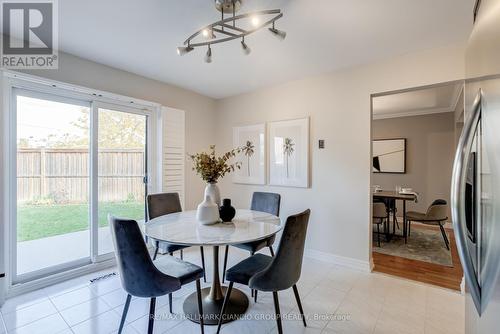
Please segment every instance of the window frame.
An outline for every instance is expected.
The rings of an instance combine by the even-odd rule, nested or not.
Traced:
[[[6,275],[6,296],[10,297],[91,272],[113,266],[115,262],[113,253],[98,255],[97,245],[95,237],[97,221],[97,116],[98,108],[109,108],[147,116],[147,153],[146,172],[148,179],[146,188],[148,193],[161,191],[162,178],[161,143],[161,105],[152,102],[60,82],[12,71],[1,70],[3,106],[3,127],[4,132],[2,150],[10,158],[3,161],[5,191],[3,201],[5,210],[4,215],[4,264]],[[89,164],[90,169],[89,178],[89,222],[92,235],[90,239],[92,244],[90,250],[90,259],[77,260],[64,264],[17,276],[16,270],[17,258],[17,228],[17,141],[16,90],[22,90],[29,93],[30,97],[39,97],[55,101],[90,106],[90,136],[89,151],[90,155]]]

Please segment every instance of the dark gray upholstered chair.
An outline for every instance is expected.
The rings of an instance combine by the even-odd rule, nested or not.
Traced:
[[[272,292],[274,301],[275,310],[278,332],[282,334],[282,329],[281,316],[278,297],[278,292],[286,289],[293,288],[298,307],[301,314],[304,326],[307,326],[298,291],[296,284],[300,278],[308,222],[311,210],[307,210],[302,213],[288,217],[284,229],[279,245],[276,256],[272,257],[262,254],[256,254],[244,260],[226,271],[226,279],[230,282],[225,297],[219,319],[217,333],[219,333],[226,308],[234,283],[247,285],[256,292],[259,291]]]
[[[160,193],[156,194],[151,194],[147,196],[148,220],[164,215],[172,213],[181,212],[182,210],[179,195],[178,193]],[[176,251],[180,251],[181,259],[183,259],[183,249],[190,247],[188,246],[181,245],[165,242],[154,241],[155,250],[153,260],[155,260],[158,254],[159,249],[161,248],[171,255]],[[200,246],[201,259],[203,268],[205,272],[204,250],[202,246]],[[204,280],[206,283],[206,276],[204,273]]]
[[[251,210],[259,211],[269,213],[276,216],[279,216],[280,210],[280,204],[281,198],[280,194],[275,193],[259,192],[254,192],[252,197],[251,206]],[[272,256],[274,256],[274,251],[272,245],[274,244],[276,236],[274,235],[268,238],[252,242],[236,245],[232,246],[245,250],[249,251],[252,256],[258,251],[266,247],[268,247]],[[224,279],[226,271],[228,258],[229,246],[225,246],[225,252],[223,270],[223,278],[222,282],[224,283]]]
[[[426,213],[423,213],[411,211],[407,212],[406,217],[408,224],[408,233],[410,236],[411,230],[411,222],[419,222],[423,224],[430,225],[437,225],[440,227],[441,233],[447,249],[449,250],[449,242],[448,238],[444,229],[444,225],[448,218],[447,214],[448,208],[446,200],[441,199],[437,199],[430,205]]]
[[[115,252],[117,263],[123,289],[128,293],[122,315],[118,334],[122,332],[132,296],[146,298],[151,298],[148,330],[149,334],[153,332],[156,298],[178,290],[184,285],[196,281],[200,317],[201,333],[204,333],[200,280],[203,276],[203,268],[170,256],[166,256],[154,261],[150,257],[144,238],[136,221],[108,216]]]
[[[385,203],[383,202],[374,202],[373,205],[373,212],[372,217],[373,224],[376,224],[377,228],[377,235],[378,247],[381,247],[380,240],[380,225],[384,224],[384,223],[387,219],[387,208]]]

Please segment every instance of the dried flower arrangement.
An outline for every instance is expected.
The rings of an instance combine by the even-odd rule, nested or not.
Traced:
[[[231,159],[241,152],[241,148],[236,148],[229,151],[220,156],[216,156],[215,145],[210,145],[210,152],[201,152],[189,156],[193,163],[193,167],[192,170],[196,172],[202,179],[208,183],[215,183],[227,174],[241,168],[241,162],[230,163]]]

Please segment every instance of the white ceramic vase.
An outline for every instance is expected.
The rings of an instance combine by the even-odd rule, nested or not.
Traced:
[[[219,213],[218,206],[214,203],[209,195],[206,195],[204,201],[198,205],[196,217],[199,223],[203,225],[210,225],[219,222]]]
[[[220,192],[216,182],[212,183],[208,183],[205,189],[204,195],[206,196],[210,196],[213,202],[219,207],[221,206],[221,203]]]

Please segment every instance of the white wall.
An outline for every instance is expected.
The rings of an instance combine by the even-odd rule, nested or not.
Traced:
[[[311,188],[305,189],[263,186],[252,186],[232,184],[230,176],[221,182],[222,196],[232,198],[236,207],[248,207],[252,192],[258,190],[278,192],[282,194],[282,217],[310,207],[312,214],[308,232],[307,248],[324,253],[317,253],[337,261],[348,260],[367,267],[369,263],[370,226],[371,128],[370,94],[462,79],[464,75],[464,45],[453,45],[448,47],[402,56],[382,62],[296,81],[217,101],[216,139],[219,150],[228,149],[232,146],[232,126],[250,124],[311,116]],[[320,151],[317,147],[318,139],[326,139],[326,149]]]
[[[59,70],[32,70],[27,73],[63,82],[87,87],[159,103],[166,106],[184,110],[186,114],[186,151],[195,152],[208,147],[209,144],[214,142],[215,124],[215,101],[208,97],[177,87],[93,62],[67,54],[60,53]],[[201,201],[204,187],[203,182],[191,172],[190,164],[186,164],[186,209],[193,209]]]

